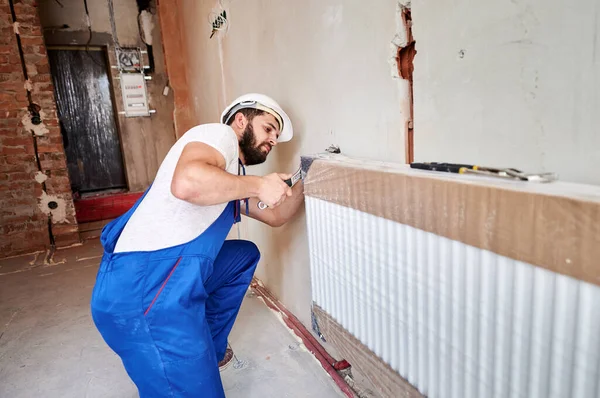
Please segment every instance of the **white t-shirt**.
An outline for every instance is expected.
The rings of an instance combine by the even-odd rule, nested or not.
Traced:
[[[238,175],[238,140],[236,134],[229,126],[222,124],[205,124],[193,128],[186,132],[174,145],[167,154],[158,171],[151,188],[126,225],[120,236],[116,245],[115,252],[145,251],[153,251],[189,242],[206,230],[220,215],[228,203],[209,206],[200,206],[175,198],[171,192],[171,183],[175,168],[185,145],[191,142],[202,142],[216,148],[225,158],[227,172]]]

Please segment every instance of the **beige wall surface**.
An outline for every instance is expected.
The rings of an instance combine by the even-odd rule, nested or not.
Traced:
[[[358,0],[303,1],[281,0],[222,1],[229,19],[229,28],[210,39],[211,27],[209,20],[219,3],[214,1],[184,0],[180,2],[183,35],[186,39],[188,59],[187,77],[192,104],[201,123],[216,122],[224,106],[242,93],[259,92],[272,96],[288,111],[294,125],[295,137],[293,141],[278,146],[264,165],[248,168],[249,173],[293,172],[299,165],[301,155],[322,152],[332,144],[338,145],[344,154],[358,157],[404,163],[404,128],[407,115],[407,83],[397,77],[394,63],[395,49],[392,43],[399,30],[399,17],[396,1],[388,0],[368,3]],[[255,222],[244,220],[239,231],[241,237],[257,242],[263,257],[256,275],[306,325],[310,326],[310,274],[305,217],[303,213],[283,228],[272,229]]]
[[[494,2],[457,0],[452,2],[412,2],[413,31],[418,52],[414,62],[415,136],[415,159],[419,161],[448,161],[520,168],[531,172],[546,171],[556,172],[565,181],[600,184],[600,170],[596,167],[600,157],[600,4],[594,0],[571,2],[529,0]]]

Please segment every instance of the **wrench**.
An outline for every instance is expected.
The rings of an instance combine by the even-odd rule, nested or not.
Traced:
[[[291,188],[299,181],[302,179],[302,171],[300,166],[297,171],[294,173],[290,179],[284,180],[285,183]],[[268,206],[261,201],[259,201],[258,203],[258,207],[261,211],[262,210],[266,209]]]

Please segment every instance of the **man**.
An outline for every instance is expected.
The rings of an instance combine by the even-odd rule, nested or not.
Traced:
[[[280,226],[292,217],[303,203],[302,184],[296,184],[292,190],[284,181],[290,175],[272,174],[262,177],[239,175],[245,166],[264,162],[274,146],[293,137],[293,128],[289,117],[273,99],[259,94],[248,94],[235,100],[222,114],[221,123],[196,126],[181,137],[167,154],[152,185],[134,207],[104,228],[101,239],[105,252],[99,269],[91,303],[93,321],[106,342],[121,358],[128,374],[138,388],[141,397],[225,397],[218,369],[232,359],[232,351],[227,352],[227,339],[260,257],[258,249],[251,241],[225,240],[232,226],[244,214],[272,226]],[[259,200],[268,206],[264,211],[258,208]]]

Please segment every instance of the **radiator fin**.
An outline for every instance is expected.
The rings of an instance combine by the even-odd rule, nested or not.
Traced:
[[[586,283],[411,227],[318,199],[306,197],[309,237],[313,301],[427,397],[463,398],[504,397],[563,397],[600,398],[600,287]]]

